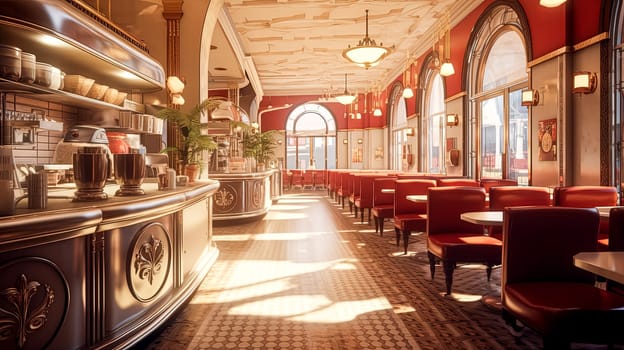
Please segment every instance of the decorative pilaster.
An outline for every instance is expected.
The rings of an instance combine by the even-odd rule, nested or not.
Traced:
[[[166,68],[167,76],[179,76],[180,72],[180,21],[183,15],[182,7],[184,0],[162,0],[163,6],[163,16],[167,22],[167,57]],[[179,129],[175,123],[167,122],[167,146],[181,147],[181,137]],[[179,174],[182,169],[178,169],[179,159],[177,152],[169,152],[169,167],[176,169]],[[171,98],[168,93],[168,103],[171,108],[180,108],[171,104]]]

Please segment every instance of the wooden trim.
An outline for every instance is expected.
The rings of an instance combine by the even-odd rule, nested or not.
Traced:
[[[608,40],[609,38],[609,33],[605,32],[602,33],[597,35],[593,37],[581,42],[574,45],[573,47],[574,51],[578,51],[585,48],[598,43],[604,40]]]
[[[527,68],[531,68],[534,66],[538,65],[554,58],[565,54],[570,53],[574,50],[571,46],[565,46],[563,47],[558,49],[544,55],[538,58],[527,63]]]
[[[537,65],[561,55],[578,51],[605,40],[607,40],[610,38],[609,33],[603,32],[593,37],[572,46],[565,46],[555,50],[540,57],[527,63],[527,67],[530,68]]]
[[[448,97],[445,99],[445,103],[448,103],[454,100],[459,99],[463,97],[467,96],[467,92],[466,91],[462,91],[452,96]]]

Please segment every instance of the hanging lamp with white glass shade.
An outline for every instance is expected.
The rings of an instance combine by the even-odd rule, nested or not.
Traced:
[[[414,93],[411,87],[411,65],[409,62],[409,52],[408,54],[408,60],[406,70],[404,73],[403,81],[404,83],[404,89],[402,94],[403,98],[408,99],[413,97]]]
[[[366,33],[364,38],[359,41],[357,45],[352,47],[349,45],[347,49],[343,50],[342,56],[349,61],[357,65],[367,69],[380,63],[390,52],[390,48],[383,47],[383,43],[378,44],[368,36],[368,9],[366,9]]]
[[[380,92],[378,88],[377,89],[375,95],[375,100],[373,114],[374,117],[380,117],[382,116],[382,112],[380,106]]]
[[[566,2],[566,0],[540,0],[539,3],[541,6],[546,7],[553,8],[558,6]]]
[[[450,28],[448,28],[445,33],[445,39],[443,51],[444,51],[443,60],[441,65],[439,74],[442,76],[447,77],[455,74],[454,67],[450,60]]]
[[[356,97],[356,96],[349,93],[347,89],[347,75],[345,72],[345,88],[343,94],[335,96],[335,99],[340,103],[344,105],[352,104]]]

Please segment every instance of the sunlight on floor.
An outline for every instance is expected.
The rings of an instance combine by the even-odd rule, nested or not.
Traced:
[[[474,302],[479,301],[482,299],[482,295],[472,294],[467,294],[452,292],[450,298],[460,302]],[[449,297],[449,296],[445,296],[448,297]]]
[[[287,205],[283,204],[279,203],[281,204],[276,204],[272,205],[271,210],[278,210],[276,211],[285,210],[302,210],[308,208],[308,206],[300,205]]]
[[[308,215],[303,213],[291,213],[281,212],[277,210],[271,210],[263,219],[264,221],[277,220],[291,220],[304,219],[308,218]]]
[[[277,297],[244,304],[231,308],[229,314],[234,315],[245,315],[279,317],[284,317],[292,321],[316,323],[337,323],[350,321],[355,319],[359,315],[374,311],[390,309],[391,307],[385,298],[375,298],[364,300],[331,302],[325,295],[290,295],[288,296]]]
[[[252,234],[228,234],[226,235],[213,235],[213,239],[215,242],[218,241],[245,241],[249,240],[252,236]]]

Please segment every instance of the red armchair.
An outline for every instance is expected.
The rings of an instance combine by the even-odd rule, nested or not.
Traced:
[[[394,193],[383,193],[382,189],[394,189],[396,177],[383,177],[374,179],[373,188],[373,204],[372,213],[374,220],[376,233],[379,232],[380,236],[383,236],[385,219],[393,218],[394,214]]]
[[[411,180],[395,180],[394,207],[394,225],[397,245],[399,247],[401,235],[403,238],[405,255],[407,252],[407,247],[409,243],[409,238],[412,231],[423,232],[426,230],[427,215],[426,214],[426,202],[420,203],[413,202],[406,199],[406,195],[425,195],[430,187],[435,187],[437,183],[433,180],[417,179]]]
[[[483,230],[481,225],[472,224],[461,220],[460,215],[465,212],[480,211],[485,211],[485,189],[478,187],[437,187],[428,189],[427,218],[427,245],[432,281],[434,278],[437,259],[441,260],[444,269],[447,295],[451,294],[453,279],[453,273],[457,263],[484,263],[486,267],[488,282],[491,276],[492,267],[501,263],[501,240],[483,235]]]
[[[514,328],[518,328],[517,321],[541,334],[544,349],[568,349],[571,342],[590,343],[615,343],[624,341],[624,332],[620,329],[624,323],[624,296],[596,288],[593,275],[572,265],[575,253],[595,250],[599,223],[599,217],[596,209],[551,207],[517,207],[504,210],[502,282],[502,297],[503,319]]]
[[[556,187],[553,194],[554,206],[585,208],[594,208],[598,206],[616,206],[618,202],[617,188],[610,186],[570,186],[566,187]],[[600,222],[600,232],[598,238],[599,245],[598,250],[608,250],[609,222],[606,220]]]

